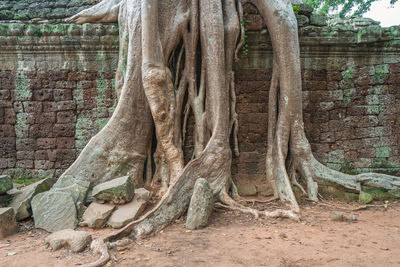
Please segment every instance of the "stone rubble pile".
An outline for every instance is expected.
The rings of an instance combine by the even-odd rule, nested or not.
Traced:
[[[36,228],[40,228],[50,232],[56,232],[66,229],[75,229],[77,225],[86,226],[93,228],[100,228],[107,225],[116,228],[120,228],[139,217],[144,211],[150,198],[150,192],[143,188],[135,189],[132,179],[128,176],[119,177],[97,185],[89,192],[89,182],[75,178],[72,176],[66,175],[59,178],[49,191],[34,194],[30,194],[29,207],[32,206],[33,216]],[[25,212],[23,217],[28,217],[31,215]],[[86,209],[85,203],[90,204]],[[29,210],[26,207],[23,211]]]

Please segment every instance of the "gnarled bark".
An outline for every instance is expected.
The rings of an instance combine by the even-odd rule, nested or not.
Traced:
[[[271,212],[262,212],[242,206],[229,196],[228,191],[232,184],[230,171],[232,154],[229,142],[230,134],[234,135],[234,153],[239,154],[236,135],[238,124],[235,108],[234,74],[232,68],[234,58],[243,37],[243,33],[239,23],[242,19],[241,5],[245,0],[106,0],[68,19],[69,22],[109,22],[118,20],[120,28],[120,58],[116,77],[119,100],[117,108],[107,125],[90,141],[74,164],[65,173],[80,179],[89,179],[92,185],[128,173],[138,185],[143,183],[143,175],[146,171],[146,186],[154,185],[155,180],[161,180],[163,196],[157,205],[140,219],[131,223],[117,232],[96,241],[93,245],[104,257],[92,266],[102,265],[109,258],[105,243],[126,235],[143,236],[162,229],[186,212],[196,178],[207,178],[215,195],[223,207],[268,217],[287,217],[298,220],[299,207],[292,189],[292,185],[302,186],[297,183],[297,174],[307,182],[305,191],[311,200],[317,201],[318,183],[337,184],[350,190],[361,191],[361,184],[389,189],[400,188],[400,180],[395,177],[378,174],[346,175],[329,169],[314,159],[309,143],[305,136],[303,123],[300,57],[296,17],[288,0],[250,0],[258,8],[267,25],[272,41],[274,56],[273,72],[269,96],[268,143],[266,163],[266,174],[274,189],[275,196],[289,204],[290,209]],[[195,149],[191,161],[184,166],[182,146],[189,112],[193,112],[195,121],[194,134]],[[152,133],[156,133],[157,150],[152,156]],[[152,170],[152,160],[156,164],[156,171]]]

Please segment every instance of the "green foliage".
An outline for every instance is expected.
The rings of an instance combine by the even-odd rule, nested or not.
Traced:
[[[35,35],[38,37],[42,37],[43,36],[43,32],[39,29],[35,31]]]
[[[298,5],[292,5],[294,13],[297,15],[298,15],[300,9]]]
[[[339,12],[338,13],[340,17],[351,16],[360,16],[370,10],[371,4],[378,0],[305,0],[305,3],[311,6],[316,9],[319,14],[327,14]],[[390,0],[391,5],[395,4],[399,0]]]
[[[13,180],[23,180],[30,179],[32,178],[30,173],[25,169],[21,168],[17,168],[12,176]]]
[[[42,179],[15,179],[14,178],[13,183],[19,184],[23,184],[22,185],[26,186],[33,183],[37,182]]]
[[[248,37],[247,33],[248,29],[245,26],[246,22],[248,22],[248,14],[244,12],[242,21],[240,22],[242,27],[243,27],[244,32],[244,36],[242,44],[242,50],[243,54],[247,56],[248,54]]]

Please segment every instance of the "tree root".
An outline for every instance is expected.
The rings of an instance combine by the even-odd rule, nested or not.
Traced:
[[[287,218],[291,219],[295,221],[300,221],[300,216],[295,212],[291,210],[287,210],[279,209],[276,210],[271,212],[267,211],[261,211],[244,206],[238,203],[234,200],[224,191],[223,190],[220,194],[220,199],[221,203],[216,203],[216,206],[228,209],[233,210],[239,211],[243,213],[250,214],[254,215],[255,219],[257,219],[262,215],[267,218]]]
[[[281,217],[299,221],[299,207],[292,189],[293,185],[298,186],[311,200],[318,201],[318,183],[337,184],[349,190],[360,191],[362,186],[373,186],[388,189],[400,189],[400,180],[393,176],[374,174],[346,175],[327,168],[314,159],[303,127],[300,54],[296,19],[290,1],[252,0],[266,23],[271,37],[274,56],[273,72],[269,97],[267,155],[266,164],[267,180],[272,183],[274,190],[274,199],[279,198],[290,205],[291,210],[260,211],[244,206],[235,186],[231,185],[234,200],[226,193],[232,182],[230,173],[232,153],[229,147],[229,136],[233,133],[234,153],[238,155],[236,100],[232,64],[244,37],[243,26],[241,37],[239,27],[243,17],[239,0],[213,1],[209,0],[177,1],[172,6],[169,1],[147,0],[138,1],[104,0],[100,4],[69,19],[79,23],[118,20],[125,39],[120,39],[120,44],[129,39],[128,52],[120,51],[119,70],[124,78],[123,84],[118,105],[110,121],[96,137],[90,141],[84,151],[66,173],[89,177],[92,183],[100,183],[99,177],[114,178],[127,165],[130,172],[124,172],[141,182],[147,157],[147,184],[160,178],[166,193],[155,207],[142,217],[108,236],[94,240],[91,245],[93,252],[101,255],[98,260],[85,266],[102,266],[110,260],[107,243],[129,235],[136,238],[149,235],[162,229],[186,212],[195,182],[198,178],[206,178],[220,202],[215,206],[242,212],[258,217],[274,218]],[[184,167],[182,145],[190,109],[194,116],[194,158]],[[151,156],[151,139],[155,131],[158,151]],[[306,190],[296,181],[297,172],[307,184]],[[118,154],[112,162],[107,158],[114,151],[122,153],[122,161]],[[169,59],[174,60],[178,52],[176,70],[168,64]],[[156,171],[152,172],[152,157],[155,161]],[[106,174],[103,166],[111,165]],[[131,151],[136,151],[131,157],[127,157]],[[98,145],[105,146],[101,151]],[[185,111],[182,119],[183,106]]]
[[[94,262],[82,265],[80,266],[85,267],[100,267],[106,264],[110,259],[110,254],[106,243],[103,238],[99,238],[94,240],[93,240],[90,246],[90,248],[93,252],[95,254],[99,254],[101,255],[98,260]]]
[[[351,175],[342,173],[331,169],[320,163],[312,156],[311,163],[310,163],[314,172],[312,173],[314,180],[321,184],[329,184],[338,185],[350,191],[356,192],[360,192],[362,190],[362,186],[366,186],[385,189],[388,190],[396,189],[400,189],[400,178],[393,176],[384,174],[374,173],[366,173],[355,175]],[[304,164],[308,164],[305,161]]]

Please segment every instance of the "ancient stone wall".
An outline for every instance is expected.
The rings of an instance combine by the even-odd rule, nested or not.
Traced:
[[[100,0],[0,0],[0,21],[8,21],[13,20],[18,21],[39,20],[44,19],[53,21],[62,19],[66,17],[71,16],[88,7],[96,3],[100,2]]]
[[[59,24],[32,25],[28,24],[1,24],[0,29],[0,81],[0,172],[17,173],[16,177],[22,178],[29,176],[36,178],[58,176],[71,164],[91,137],[103,127],[113,112],[116,101],[116,95],[114,89],[114,75],[117,64],[118,42],[118,29],[116,25],[95,25],[89,24],[82,26]]]
[[[347,20],[336,19],[328,20],[325,16],[311,14],[312,10],[303,7],[297,16],[299,25],[303,86],[303,103],[305,130],[316,158],[330,167],[347,173],[380,172],[399,175],[400,171],[400,156],[399,152],[400,122],[399,118],[400,102],[400,27],[381,28],[378,23],[369,19],[355,18]],[[269,81],[272,73],[272,56],[270,42],[267,30],[257,10],[251,6],[246,6],[245,11],[247,15],[246,28],[249,29],[247,41],[248,45],[236,67],[237,112],[239,116],[239,144],[241,153],[239,158],[233,158],[233,176],[242,194],[252,194],[265,191],[265,163],[267,124],[267,105]]]
[[[14,23],[8,22],[0,24],[0,171],[12,174],[17,178],[32,177],[37,178],[57,176],[69,166],[90,138],[103,127],[112,113],[116,102],[113,79],[117,63],[118,45],[118,30],[115,24],[94,25],[90,24],[83,25]],[[306,133],[316,157],[330,167],[350,173],[369,171],[396,173],[400,171],[399,137],[400,89],[400,27],[381,28],[371,20],[361,19],[327,21],[323,16],[311,15],[310,10],[303,8],[298,15],[303,75],[303,104]],[[239,116],[239,137],[240,157],[233,157],[232,174],[242,194],[266,193],[269,189],[264,186],[268,99],[268,89],[272,68],[272,53],[268,34],[261,18],[252,6],[247,6],[245,10],[246,46],[240,53],[240,60],[235,66],[236,74],[237,111]],[[190,135],[186,143],[186,152],[191,150]],[[188,152],[186,158],[191,158]]]

